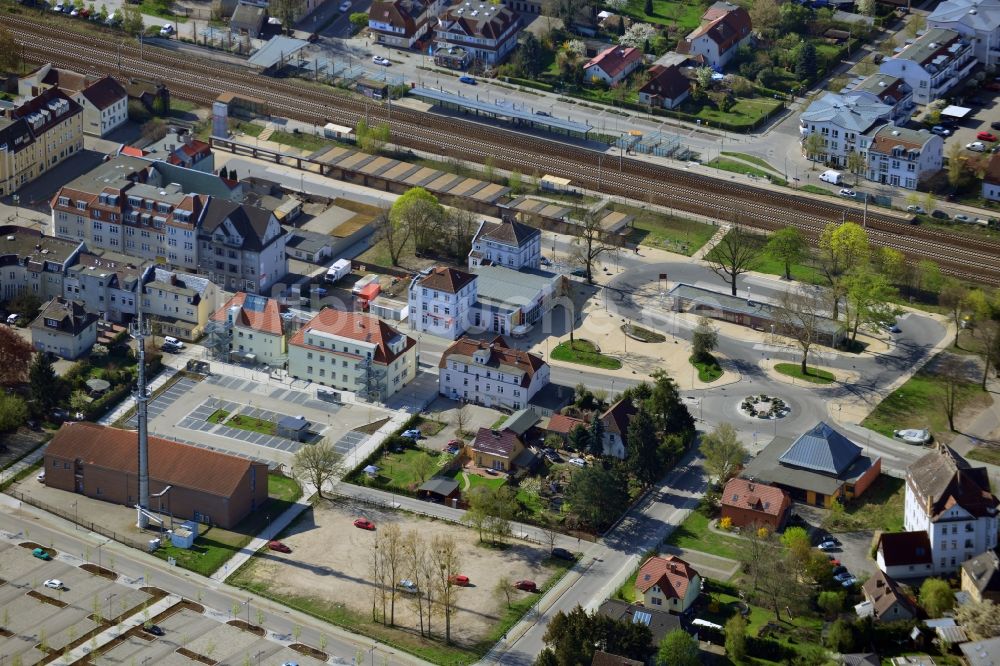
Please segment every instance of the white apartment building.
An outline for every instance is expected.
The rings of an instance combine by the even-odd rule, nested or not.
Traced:
[[[927,16],[927,25],[931,28],[940,28],[955,31],[963,36],[972,43],[974,55],[977,60],[988,67],[996,66],[1000,60],[1000,0],[944,0]]]
[[[519,270],[523,268],[539,269],[541,258],[541,235],[540,230],[505,217],[500,223],[483,221],[480,225],[472,241],[472,249],[468,256],[468,266],[470,270],[482,265],[495,265]]]
[[[867,180],[909,189],[916,189],[919,182],[939,172],[943,165],[943,138],[924,130],[919,131],[891,125],[883,125],[874,134],[868,150],[868,170],[866,176]]]
[[[464,49],[473,58],[488,66],[499,65],[516,46],[522,25],[519,15],[509,7],[483,2],[469,2],[453,4],[439,19],[434,29],[434,40]]]
[[[549,365],[539,357],[510,347],[501,335],[489,341],[463,337],[450,346],[442,355],[439,365],[439,394],[455,400],[473,403],[497,409],[519,410],[526,407],[535,393],[549,383]]]
[[[81,242],[55,238],[26,227],[7,225],[0,227],[0,300],[10,300],[21,294],[29,294],[44,302],[64,294],[64,272],[66,267],[75,263],[80,255],[86,251],[86,246]]]
[[[218,298],[218,287],[205,277],[157,268],[145,277],[146,281],[142,287],[142,307],[144,316],[153,318],[158,334],[172,336],[191,342],[201,337],[212,313],[216,310]]]
[[[89,351],[97,339],[97,315],[86,310],[81,302],[55,297],[45,304],[37,318],[30,325],[32,344],[37,351],[52,353],[64,359],[73,360]]]
[[[912,88],[915,102],[920,105],[926,105],[944,96],[967,76],[977,63],[971,42],[957,31],[940,28],[931,28],[896,55],[883,61],[879,72],[901,78]]]
[[[241,292],[235,294],[211,316],[212,321],[221,324],[227,338],[226,343],[229,354],[234,360],[283,367],[287,360],[287,338],[289,334],[281,307],[276,300],[260,295]],[[288,317],[287,321],[292,325],[293,317]]]
[[[705,65],[720,71],[736,54],[741,45],[748,42],[752,36],[752,21],[746,9],[730,2],[720,1],[711,5],[702,16],[700,26],[687,35],[677,46],[677,52],[692,57],[701,56],[704,60]]]
[[[294,377],[337,389],[354,392],[361,398],[383,403],[416,376],[416,342],[373,316],[361,313],[340,311],[327,308],[322,310],[306,325],[294,334],[288,344],[288,372]]]
[[[137,310],[137,286],[140,280],[140,268],[134,264],[82,252],[77,263],[66,269],[63,284],[65,298],[82,302],[89,311],[97,313],[103,318],[118,323],[131,321]],[[147,281],[151,279],[152,265],[148,265],[143,272]]]
[[[416,42],[428,35],[441,9],[442,0],[375,0],[369,9],[369,30],[379,44],[404,48],[413,48]]]
[[[854,150],[866,158],[871,138],[869,133],[889,119],[893,108],[868,92],[852,92],[841,94],[827,92],[812,103],[800,116],[800,133],[804,153],[806,153],[806,139],[810,134],[817,133],[823,138],[822,151],[808,158],[839,167],[846,167],[848,155]]]
[[[899,126],[905,126],[912,116],[916,108],[913,99],[913,91],[903,79],[885,74],[877,73],[863,79],[850,89],[841,91],[844,95],[849,91],[870,93],[875,96],[882,102],[890,106],[891,110],[889,120]]]
[[[105,76],[77,92],[73,93],[73,99],[83,107],[83,130],[85,134],[103,137],[124,124],[128,121],[128,97],[126,89],[110,76]]]
[[[926,532],[930,541],[934,574],[953,574],[963,562],[997,546],[998,500],[991,492],[987,468],[973,467],[949,446],[939,444],[934,451],[924,456],[908,467],[906,477],[904,530]]]
[[[478,298],[477,276],[459,270],[446,267],[436,267],[419,272],[410,283],[408,295],[410,329],[454,340],[460,336],[470,327]]]

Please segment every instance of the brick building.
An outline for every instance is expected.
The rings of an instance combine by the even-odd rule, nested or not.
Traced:
[[[757,526],[766,526],[773,532],[782,528],[788,516],[791,505],[791,500],[788,494],[780,488],[739,478],[733,478],[728,481],[722,493],[721,502],[721,517],[730,519],[734,527]]]

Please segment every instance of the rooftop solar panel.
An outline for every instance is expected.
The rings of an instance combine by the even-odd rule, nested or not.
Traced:
[[[647,612],[641,611],[635,611],[633,618],[633,624],[641,624],[647,626],[649,626],[652,618],[651,614]]]
[[[254,312],[262,312],[266,308],[267,299],[259,295],[251,294],[247,294],[245,298],[243,306],[246,310]]]

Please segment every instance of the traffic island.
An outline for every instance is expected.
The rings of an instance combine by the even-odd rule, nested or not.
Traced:
[[[605,369],[616,370],[621,369],[622,363],[619,359],[602,354],[599,347],[590,341],[578,339],[578,340],[562,342],[551,351],[551,360],[565,361]]]
[[[815,384],[826,385],[831,384],[837,381],[835,375],[831,372],[807,365],[805,374],[802,371],[801,365],[796,363],[778,363],[774,365],[774,370],[783,375]]]
[[[724,373],[723,369],[716,358],[710,354],[702,354],[689,356],[689,362],[697,369],[699,382],[707,383],[712,383],[719,379]]]

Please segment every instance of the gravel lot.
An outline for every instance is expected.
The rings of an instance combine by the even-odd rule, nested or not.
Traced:
[[[409,514],[344,503],[334,504],[327,502],[304,514],[282,540],[294,551],[289,555],[267,551],[251,565],[248,574],[254,581],[267,581],[272,594],[314,598],[342,604],[362,617],[370,617],[373,588],[370,582],[370,554],[376,533],[352,527],[354,518],[365,516],[380,528],[389,523],[398,523],[404,532],[415,529],[427,541],[438,535],[449,535],[457,541],[461,573],[470,577],[471,585],[457,592],[457,609],[452,619],[452,637],[458,642],[470,644],[484,637],[501,616],[502,605],[492,591],[497,579],[501,574],[512,580],[531,579],[541,587],[555,571],[541,564],[547,554],[544,548],[516,542],[504,550],[495,550],[477,545],[478,537],[474,531],[441,521],[427,520]],[[418,627],[418,614],[408,601],[410,596],[400,594],[396,606],[396,624],[405,627]],[[443,620],[435,618],[435,632],[443,628]],[[530,593],[515,591],[515,597]]]

